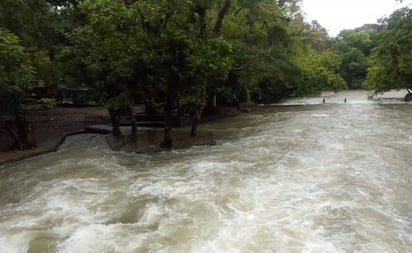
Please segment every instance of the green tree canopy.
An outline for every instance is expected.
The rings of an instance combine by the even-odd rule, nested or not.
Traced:
[[[373,51],[371,56],[367,79],[365,83],[365,87],[375,92],[381,92],[388,91],[392,89],[412,89],[412,10],[408,8],[403,8],[396,11],[386,20],[384,20],[385,30],[382,32],[379,44]]]
[[[26,56],[24,52],[24,48],[20,45],[20,41],[16,35],[7,30],[0,28],[0,98],[1,102],[0,111],[0,117],[4,119],[11,120],[16,119],[19,115],[21,111],[21,98],[31,85],[31,81],[34,73],[32,67],[28,64]]]

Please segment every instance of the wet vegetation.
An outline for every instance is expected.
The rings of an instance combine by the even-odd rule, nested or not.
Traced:
[[[346,88],[365,88],[377,92],[393,89],[406,89],[410,92],[412,80],[412,10],[407,8],[398,10],[389,17],[353,30],[344,30],[335,38],[329,37],[326,30],[315,21],[306,22],[299,6],[300,0],[218,0],[214,1],[200,0],[177,1],[173,0],[83,0],[28,0],[24,1],[2,0],[0,6],[0,114],[1,123],[17,135],[25,135],[24,110],[30,103],[29,95],[34,87],[50,87],[87,88],[93,91],[93,96],[88,99],[108,107],[115,135],[120,135],[119,123],[120,115],[130,115],[132,130],[132,141],[136,141],[136,125],[133,108],[136,103],[145,104],[148,113],[156,110],[156,103],[163,102],[160,110],[164,115],[164,140],[161,145],[165,147],[172,146],[171,130],[173,126],[173,115],[182,108],[191,115],[192,125],[191,136],[196,135],[198,123],[204,109],[216,104],[268,103],[289,97],[317,94],[325,90],[335,91]]]

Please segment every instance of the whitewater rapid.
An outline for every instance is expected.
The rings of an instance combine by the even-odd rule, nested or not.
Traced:
[[[200,126],[214,131],[219,144],[215,146],[200,147],[148,155],[112,152],[101,135],[82,135],[70,137],[58,151],[5,166],[0,169],[0,253],[46,252],[191,252],[195,253],[214,252],[412,252],[412,168],[409,163],[412,152],[411,105],[380,105],[366,103],[358,104],[288,106],[264,108],[252,113]]]

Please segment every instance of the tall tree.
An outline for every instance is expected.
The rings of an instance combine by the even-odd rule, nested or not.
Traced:
[[[234,64],[228,80],[228,87],[232,92],[236,99],[243,102],[250,102],[252,98],[256,99],[260,98],[267,101],[272,101],[280,97],[291,94],[289,87],[295,80],[293,74],[297,74],[297,69],[290,59],[290,47],[292,39],[288,29],[291,18],[286,15],[287,3],[283,3],[283,8],[273,1],[259,0],[254,1],[241,1],[234,6],[233,10],[228,17],[226,23],[223,28],[223,34],[227,40],[233,44],[234,48]]]
[[[331,40],[326,31],[316,20],[309,23],[305,23],[302,16],[298,19],[294,20],[292,28],[294,38],[293,43],[293,50],[291,56],[294,62],[299,68],[301,72],[294,86],[290,87],[293,92],[292,96],[302,96],[312,94],[318,94],[322,91],[327,90],[337,91],[345,87],[344,82],[338,71],[342,60],[341,56],[332,50],[331,44]]]
[[[164,108],[165,120],[164,140],[160,145],[165,148],[171,148],[173,144],[171,133],[173,125],[173,112],[176,107],[176,100],[181,78],[182,68],[186,66],[186,52],[190,42],[190,38],[188,18],[191,12],[191,1],[174,1],[164,0],[155,2],[147,0],[143,0],[131,5],[138,21],[138,25],[143,35],[140,41],[144,43],[142,54],[146,55],[143,60],[149,71],[146,81],[154,84],[164,95],[163,99],[166,101]]]
[[[20,41],[17,36],[4,28],[0,28],[0,122],[4,123],[11,134],[14,138],[18,148],[24,148],[25,144],[26,135],[23,108],[23,100],[24,94],[30,87],[34,72],[30,64],[28,63],[27,56],[24,51],[24,47],[20,46]]]
[[[229,14],[234,1],[229,0],[210,2],[209,1],[195,0],[192,6],[192,11],[189,18],[190,22],[190,29],[193,33],[190,39],[189,49],[186,53],[187,61],[187,67],[184,71],[186,80],[183,81],[187,84],[183,88],[183,94],[182,102],[192,110],[192,121],[191,136],[196,136],[197,132],[197,128],[208,96],[208,89],[221,80],[225,80],[232,65],[232,46],[222,37],[222,29],[225,20]]]
[[[132,12],[124,3],[105,0],[98,1],[85,1],[80,5],[80,9],[86,17],[85,24],[75,29],[70,33],[69,38],[73,46],[69,48],[70,54],[74,54],[87,69],[93,73],[92,81],[97,88],[104,90],[110,100],[108,104],[113,127],[113,134],[116,136],[121,134],[119,127],[119,117],[122,112],[128,115],[131,121],[132,127],[130,140],[136,142],[137,127],[132,108],[132,99],[130,95],[130,90],[134,90],[136,85],[135,75],[137,66],[141,57],[140,53],[142,44],[140,41],[141,36]]]
[[[403,8],[396,11],[386,20],[384,20],[385,30],[382,32],[379,44],[373,51],[371,56],[367,79],[365,83],[365,87],[375,92],[375,93],[387,91],[393,89],[406,89],[411,97],[412,95],[412,32],[412,10],[408,8]]]

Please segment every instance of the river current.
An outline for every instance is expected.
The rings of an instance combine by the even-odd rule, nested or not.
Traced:
[[[112,152],[101,135],[81,135],[68,138],[59,151],[4,166],[0,170],[0,253],[47,252],[179,252],[205,253],[214,252],[233,253],[278,252],[412,252],[412,128],[411,105],[348,104],[337,104],[267,107],[251,113],[200,126],[216,133],[217,145],[200,147],[148,155]]]

